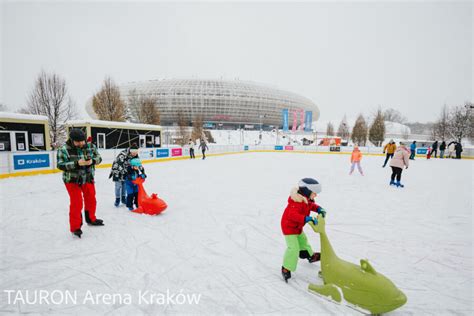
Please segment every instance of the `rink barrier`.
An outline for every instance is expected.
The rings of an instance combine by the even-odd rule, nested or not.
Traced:
[[[0,179],[19,176],[27,176],[45,174],[59,173],[63,171],[56,168],[57,151],[41,151],[39,152],[15,153],[0,153]],[[283,153],[314,154],[350,155],[352,151],[352,147],[341,147],[339,151],[330,151],[329,147],[325,146],[320,146],[316,147],[310,146],[260,145],[209,145],[210,150],[205,156],[212,157],[237,154],[274,152]],[[189,148],[176,146],[165,148],[152,148],[140,149],[140,157],[145,164],[157,162],[164,162],[178,160],[189,160]],[[104,161],[97,168],[110,168],[116,156],[123,149],[112,149],[110,150],[99,150]],[[382,147],[360,147],[361,152],[366,156],[384,156]],[[463,159],[474,159],[474,149],[468,148],[463,153]],[[196,154],[196,158],[203,158],[199,150],[195,149]],[[427,157],[424,155],[415,155],[421,158]]]

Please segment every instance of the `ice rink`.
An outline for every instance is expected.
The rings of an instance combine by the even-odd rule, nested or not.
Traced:
[[[388,186],[391,169],[381,167],[384,157],[363,157],[364,177],[356,172],[349,177],[349,155],[280,153],[247,153],[201,159],[144,164],[148,176],[145,186],[148,193],[157,192],[169,205],[167,212],[155,217],[131,213],[124,207],[114,208],[114,184],[108,179],[109,168],[96,171],[97,216],[105,221],[105,227],[84,226],[82,239],[73,238],[68,229],[68,197],[60,173],[0,180],[1,223],[0,282],[1,292],[0,313],[107,314],[269,314],[296,313],[325,315],[360,314],[353,310],[327,301],[306,291],[309,282],[322,283],[317,275],[320,265],[301,260],[288,285],[283,281],[280,272],[285,243],[280,227],[280,220],[290,192],[301,177],[314,177],[322,183],[323,190],[316,202],[327,209],[327,233],[336,252],[343,259],[356,263],[362,258],[368,258],[376,270],[390,278],[408,297],[407,304],[391,314],[396,315],[473,315],[473,160],[429,160],[417,158],[403,174],[404,190]],[[43,290],[76,291],[80,296],[89,291],[93,293],[129,293],[134,297],[131,304],[117,302],[110,304],[9,304],[4,290]],[[150,304],[137,301],[137,292],[201,294],[199,304]],[[314,249],[319,250],[319,236],[306,226],[305,230]]]

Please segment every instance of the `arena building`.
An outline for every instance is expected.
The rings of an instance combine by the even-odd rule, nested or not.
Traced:
[[[127,104],[131,94],[155,96],[157,100],[157,104],[161,117],[160,124],[166,126],[177,124],[180,113],[190,125],[197,116],[202,116],[205,128],[228,128],[269,129],[283,126],[282,112],[285,108],[289,110],[289,124],[292,124],[294,111],[312,112],[312,121],[319,119],[319,110],[315,103],[301,95],[262,84],[237,80],[172,79],[154,80],[127,83],[120,86],[121,97]],[[134,107],[130,108],[133,116]]]

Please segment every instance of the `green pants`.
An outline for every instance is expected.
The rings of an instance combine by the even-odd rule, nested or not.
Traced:
[[[309,255],[311,256],[313,255],[313,251],[311,247],[308,243],[307,238],[304,232],[300,233],[302,234],[296,235],[285,235],[286,245],[287,243],[287,248],[285,252],[283,263],[283,267],[291,271],[296,271],[297,262],[299,258],[299,252],[304,250],[308,251]]]

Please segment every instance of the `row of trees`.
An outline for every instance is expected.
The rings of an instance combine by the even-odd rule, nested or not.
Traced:
[[[115,83],[110,77],[106,77],[99,91],[95,93],[92,99],[92,109],[100,120],[115,121],[132,121],[140,123],[160,125],[160,114],[157,107],[158,100],[156,96],[145,94],[147,95],[141,95],[134,89],[129,92],[127,103],[123,101],[119,87]]]
[[[368,138],[373,144],[379,145],[382,143],[385,137],[385,122],[384,115],[381,109],[378,109],[372,122],[369,128],[364,117],[362,114],[359,115],[352,129],[352,133],[349,129],[346,116],[342,119],[340,123],[336,134],[335,135],[334,128],[331,122],[328,123],[326,133],[327,136],[333,136],[337,135],[343,139],[347,140],[352,139],[353,142],[362,146],[365,146]]]
[[[368,126],[363,115],[359,115],[351,132],[349,132],[346,116],[340,123],[336,134],[334,131],[334,126],[328,122],[326,134],[329,136],[337,136],[347,140],[350,138],[355,143],[364,146],[368,140],[376,145],[380,145],[383,141],[385,137],[385,121],[395,122],[403,124],[407,123],[407,119],[396,110],[392,109],[388,109],[384,111],[378,109],[374,116],[372,123]],[[473,115],[474,103],[467,102],[463,105],[449,107],[445,105],[442,109],[438,120],[432,125],[432,135],[434,139],[444,141],[449,140],[453,140],[460,142],[465,138],[469,138],[474,141],[474,113]],[[401,137],[408,139],[408,133],[404,133]]]
[[[147,124],[160,125],[160,113],[158,109],[158,97],[149,94],[143,95],[139,94],[135,89],[129,91],[127,102],[123,102],[121,96],[119,87],[113,82],[111,78],[106,78],[100,90],[93,96],[92,103],[92,108],[100,120],[121,121],[130,121]],[[191,134],[188,132],[189,128],[189,123],[182,112],[178,112],[178,117],[177,144],[184,145],[191,139],[195,140],[205,137],[203,129],[203,117],[198,115],[193,118],[193,126]]]
[[[461,142],[463,138],[467,137],[474,141],[474,116],[473,112],[474,108],[474,104],[470,102],[466,102],[463,106],[455,106],[449,107],[444,104],[438,119],[433,125],[432,130],[432,134],[435,139],[443,141],[450,140],[456,140],[457,142]]]

